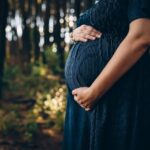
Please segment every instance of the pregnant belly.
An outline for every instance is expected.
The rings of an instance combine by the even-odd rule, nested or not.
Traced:
[[[67,59],[65,67],[65,77],[67,85],[71,88],[69,89],[74,89],[78,87],[86,86],[90,86],[92,83],[100,73],[104,67],[110,59],[117,48],[121,42],[123,38],[124,37],[109,35],[111,34],[103,34],[100,39],[95,40],[93,41],[83,42],[79,42],[74,45],[70,51],[70,52]]]
[[[104,66],[104,61],[102,57],[101,44],[100,39],[98,39],[94,41],[89,41],[85,43],[81,42],[76,43],[72,48],[68,56],[65,67],[65,77],[67,85],[69,86],[71,90],[82,86],[90,86],[95,79],[97,77]]]

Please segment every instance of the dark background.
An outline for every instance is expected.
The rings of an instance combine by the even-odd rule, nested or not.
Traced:
[[[58,150],[62,148],[64,118],[66,103],[66,87],[64,77],[64,69],[65,61],[71,46],[69,34],[76,26],[76,21],[81,13],[92,5],[92,0],[7,0],[1,0],[0,3],[0,150]]]

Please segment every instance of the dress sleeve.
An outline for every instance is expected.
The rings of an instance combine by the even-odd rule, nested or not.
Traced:
[[[129,1],[128,13],[128,17],[129,23],[136,19],[145,18],[149,18],[150,20],[150,0],[129,0],[130,2]]]
[[[116,14],[118,13],[118,8],[117,10],[118,5],[114,2],[118,0],[109,0],[109,2],[105,0],[99,0],[99,1],[86,11],[81,15],[77,21],[77,27],[83,24],[89,25],[92,26],[97,29],[101,31],[106,31],[104,30],[108,28],[109,25],[113,23],[112,20],[112,19],[115,15]],[[116,7],[116,9],[113,8]],[[114,11],[111,11],[112,10]]]

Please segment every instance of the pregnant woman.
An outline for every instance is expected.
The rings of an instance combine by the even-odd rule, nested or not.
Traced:
[[[77,41],[73,46],[68,56],[65,68],[65,76],[68,89],[66,117],[65,120],[64,139],[63,146],[64,150],[150,150],[150,87],[150,55],[148,50],[150,45],[150,0],[99,0],[96,4],[84,13],[77,22],[78,28],[73,31],[73,38]],[[85,31],[89,28],[91,29],[92,33]],[[100,35],[100,31],[102,34],[100,38],[94,38]]]

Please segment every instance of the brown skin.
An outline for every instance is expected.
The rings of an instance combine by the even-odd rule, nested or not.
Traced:
[[[119,80],[144,54],[149,46],[150,46],[150,19],[146,19],[142,18],[141,19],[137,19],[131,22],[128,34],[125,38],[121,43],[110,60],[102,71],[92,84],[90,87],[84,87],[78,88],[72,91],[72,93],[74,96],[74,98],[79,104],[82,107],[87,111],[91,110],[99,99]]]

